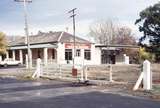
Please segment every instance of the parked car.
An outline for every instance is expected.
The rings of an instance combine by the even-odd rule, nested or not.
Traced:
[[[0,61],[0,65],[5,67],[9,66],[13,66],[16,65],[14,66],[18,65],[16,66],[21,65],[21,62],[10,58],[8,59],[3,60],[5,61]]]

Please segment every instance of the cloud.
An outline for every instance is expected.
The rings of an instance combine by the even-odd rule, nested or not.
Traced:
[[[38,30],[47,31],[53,30],[54,31],[64,31],[68,26],[69,28],[69,32],[72,33],[72,20],[68,17],[71,15],[67,13],[69,10],[76,7],[77,8],[76,13],[77,14],[76,18],[77,24],[76,31],[77,35],[81,35],[85,37],[88,33],[89,32],[88,28],[91,22],[101,19],[107,19],[109,18],[117,20],[117,18],[119,22],[123,24],[131,27],[135,33],[135,34],[139,35],[138,28],[134,24],[135,21],[138,17],[140,11],[153,4],[159,1],[160,0],[66,0],[33,0],[33,3],[32,3],[27,6],[28,8],[28,15],[30,32],[36,33]],[[8,34],[13,34],[24,35],[24,23],[23,8],[23,4],[11,2],[11,0],[6,0],[1,2],[0,3],[0,13],[1,11],[0,18],[0,22],[1,28],[0,30],[4,31]]]

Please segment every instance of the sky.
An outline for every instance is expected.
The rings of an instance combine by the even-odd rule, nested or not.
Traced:
[[[98,20],[103,20],[112,19],[112,20],[117,22],[121,25],[130,27],[137,38],[140,34],[141,35],[138,31],[138,26],[135,26],[134,23],[137,18],[139,18],[139,12],[146,8],[147,7],[156,3],[160,0],[31,0],[34,2],[27,4],[27,5],[29,28],[29,33],[32,34],[36,34],[39,30],[44,32],[53,31],[66,31],[66,28],[69,28],[68,32],[72,33],[72,19],[69,18],[70,14],[68,14],[68,11],[74,8],[77,8],[76,13],[77,14],[76,19],[76,34],[85,38],[88,35],[89,31],[89,26]],[[15,0],[0,0],[0,31],[4,32],[8,35],[24,35],[24,22],[23,3],[15,2],[13,1]]]

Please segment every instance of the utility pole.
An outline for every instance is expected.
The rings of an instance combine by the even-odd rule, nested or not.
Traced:
[[[33,1],[31,0],[13,0],[16,2],[23,2],[24,11],[25,25],[25,29],[24,27],[26,37],[27,39],[27,45],[28,59],[28,69],[29,69],[32,67],[31,58],[32,60],[31,56],[31,52],[29,39],[29,35],[28,22],[27,10],[26,3],[30,3]]]
[[[71,10],[67,13],[69,13],[73,14],[69,17],[73,19],[73,29],[74,43],[74,51],[73,64],[73,68],[75,68],[75,63],[76,49],[76,42],[75,37],[76,39],[75,32],[75,27],[76,29],[75,24],[75,15],[76,17],[75,10],[78,8],[75,8]]]

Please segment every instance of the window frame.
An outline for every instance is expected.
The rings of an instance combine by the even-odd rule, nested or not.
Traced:
[[[73,55],[72,56],[73,52],[72,49],[65,49],[65,60],[72,60],[74,58],[72,57]],[[67,50],[68,50],[68,51],[67,52]],[[68,54],[68,55],[67,56],[67,54]]]
[[[91,60],[91,50],[89,49],[85,49],[84,52],[84,59],[87,60]]]
[[[76,49],[76,57],[81,57],[81,49]]]

